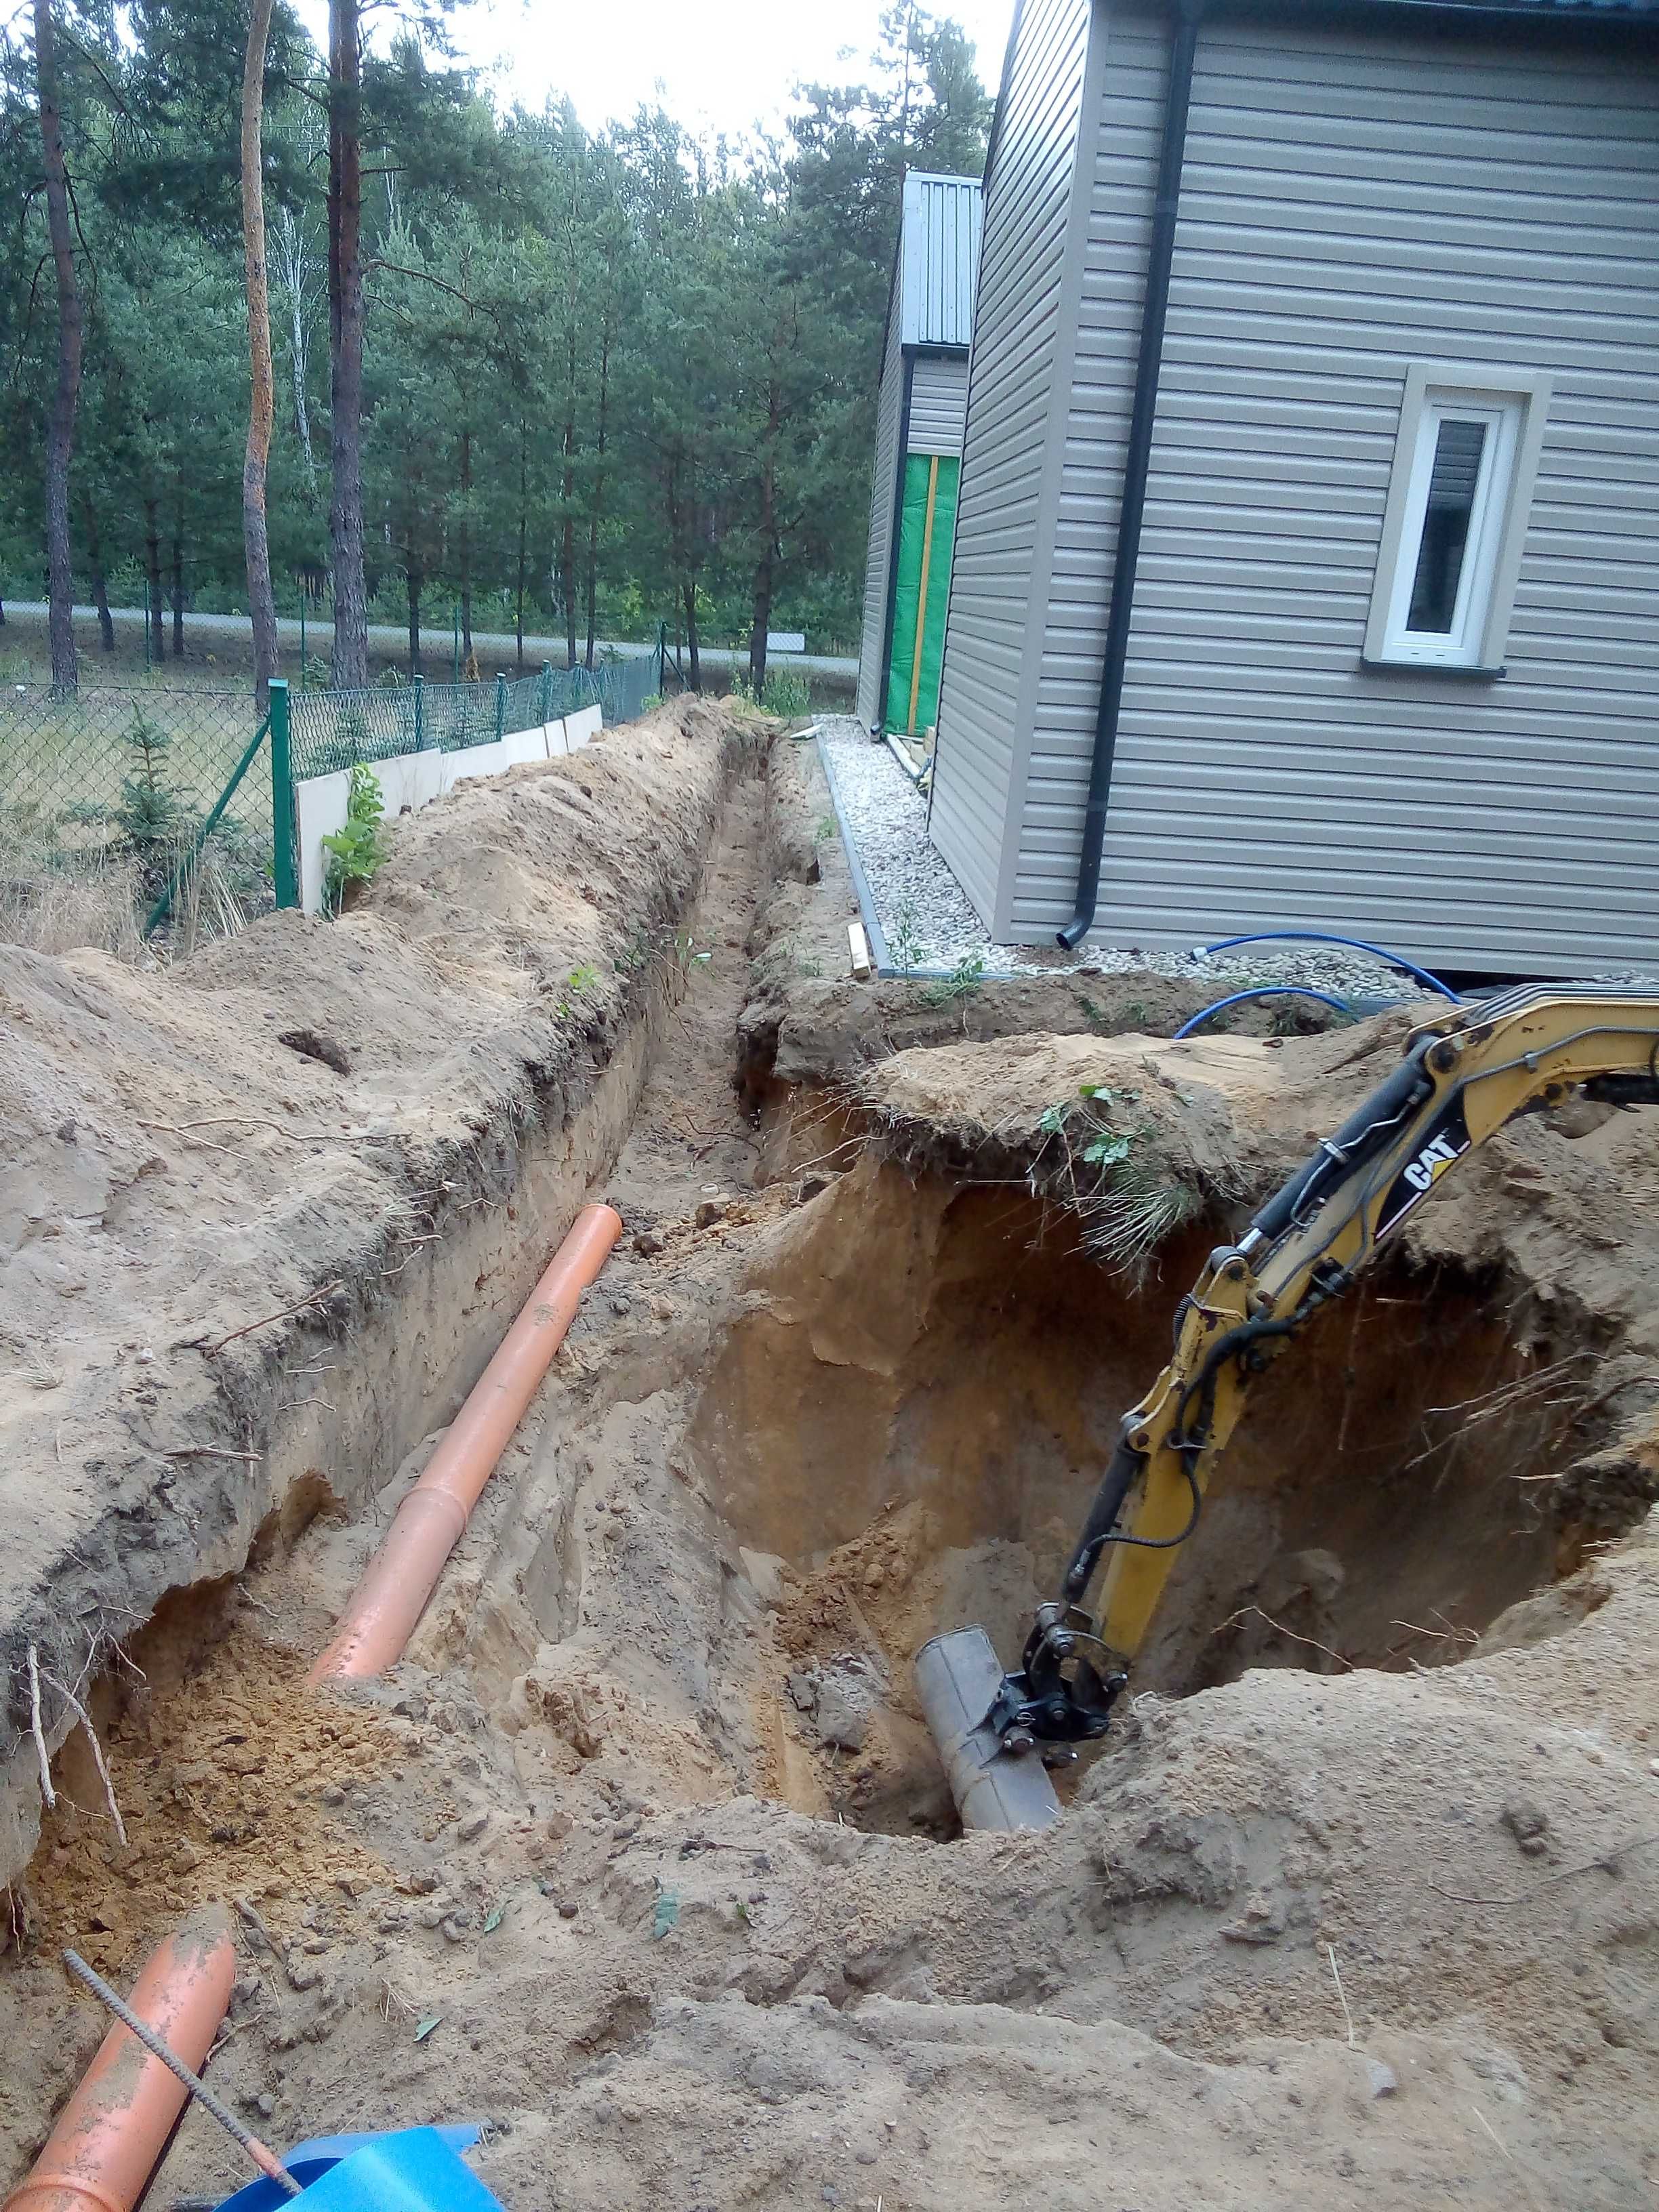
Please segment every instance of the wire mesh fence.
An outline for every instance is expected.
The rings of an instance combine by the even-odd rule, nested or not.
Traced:
[[[59,912],[70,887],[104,886],[111,914],[101,938],[117,939],[119,903],[145,910],[186,858],[253,734],[257,718],[246,693],[142,686],[83,688],[71,701],[54,698],[45,685],[11,684],[0,690],[0,874],[9,915],[22,922],[35,906]],[[232,927],[270,905],[273,806],[270,774],[246,775],[205,844],[191,888],[190,913],[205,927]]]
[[[0,686],[0,937],[40,938],[22,926],[33,909],[64,910],[64,891],[96,882],[107,892],[111,918],[96,941],[124,942],[182,868],[189,876],[178,911],[188,910],[191,929],[233,929],[275,902],[273,779],[268,750],[249,765],[229,803],[204,840],[202,833],[260,725],[248,693],[151,686],[83,688],[73,700],[56,699],[43,683]],[[295,780],[423,750],[456,750],[538,726],[597,704],[608,726],[636,719],[663,685],[660,650],[602,661],[594,670],[546,668],[519,678],[446,685],[398,682],[340,694],[295,689],[290,699],[290,772]],[[116,910],[125,901],[127,927],[118,927]]]
[[[659,651],[602,661],[593,668],[555,669],[549,665],[534,674],[488,683],[430,684],[419,678],[345,692],[295,691],[292,703],[293,773],[300,779],[427,750],[458,750],[537,727],[597,703],[608,726],[636,719],[663,685]]]

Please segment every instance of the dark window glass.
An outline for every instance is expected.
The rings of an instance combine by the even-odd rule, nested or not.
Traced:
[[[1451,630],[1487,425],[1480,421],[1445,418],[1440,422],[1407,627],[1410,631],[1448,635]]]

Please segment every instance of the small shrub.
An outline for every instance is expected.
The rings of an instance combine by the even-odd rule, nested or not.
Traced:
[[[586,963],[572,970],[567,977],[557,1008],[560,1018],[568,1018],[577,1011],[577,1001],[598,990],[600,980],[597,969]]]
[[[758,697],[747,672],[735,668],[732,676],[730,697],[745,706],[783,720],[804,718],[811,712],[809,688],[805,678],[793,671],[769,672]]]
[[[760,702],[766,713],[785,720],[804,718],[811,713],[808,682],[805,676],[794,671],[781,671],[767,675]]]
[[[135,707],[132,726],[125,740],[132,759],[132,772],[122,780],[120,800],[114,815],[122,853],[137,860],[144,889],[159,892],[199,819],[194,805],[164,780],[172,738]]]
[[[956,1000],[969,997],[980,988],[984,974],[984,959],[981,954],[963,955],[954,966],[949,976],[928,987],[922,994],[923,1002],[931,1006],[940,1006]]]
[[[380,785],[371,769],[359,763],[351,768],[346,821],[340,830],[323,836],[320,842],[330,855],[325,883],[325,902],[330,912],[338,913],[349,884],[370,880],[386,858],[386,845],[382,823],[384,805]]]
[[[168,734],[135,706],[131,726],[123,737],[130,763],[115,803],[80,801],[63,810],[60,823],[93,825],[102,833],[104,857],[110,860],[131,863],[134,885],[141,900],[153,900],[160,894],[194,836],[200,816],[193,801],[167,781],[166,774],[172,741]]]
[[[889,933],[889,945],[894,963],[902,977],[908,978],[914,969],[921,964],[928,950],[917,931],[915,909],[908,901],[903,901],[896,908],[893,929]]]

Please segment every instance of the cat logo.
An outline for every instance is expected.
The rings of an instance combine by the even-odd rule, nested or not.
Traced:
[[[1438,1175],[1459,1157],[1459,1150],[1448,1135],[1443,1133],[1432,1139],[1403,1170],[1404,1179],[1419,1194],[1426,1193]]]
[[[1379,1213],[1375,1234],[1379,1239],[1389,1232],[1431,1188],[1443,1171],[1471,1148],[1461,1095],[1453,1097],[1440,1117],[1438,1127],[1399,1172]]]

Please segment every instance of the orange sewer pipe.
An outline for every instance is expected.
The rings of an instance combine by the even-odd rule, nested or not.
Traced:
[[[188,2094],[183,2084],[118,2022],[108,2033],[27,2177],[7,2198],[0,2212],[131,2212],[162,2153]],[[192,1916],[152,1954],[131,1993],[130,2006],[195,2071],[200,2070],[228,2004],[236,1966],[228,1915],[221,1906]]]
[[[378,1675],[399,1659],[482,1492],[540,1383],[574,1315],[581,1293],[598,1276],[623,1230],[621,1217],[607,1205],[585,1206],[395,1517],[308,1680]]]

